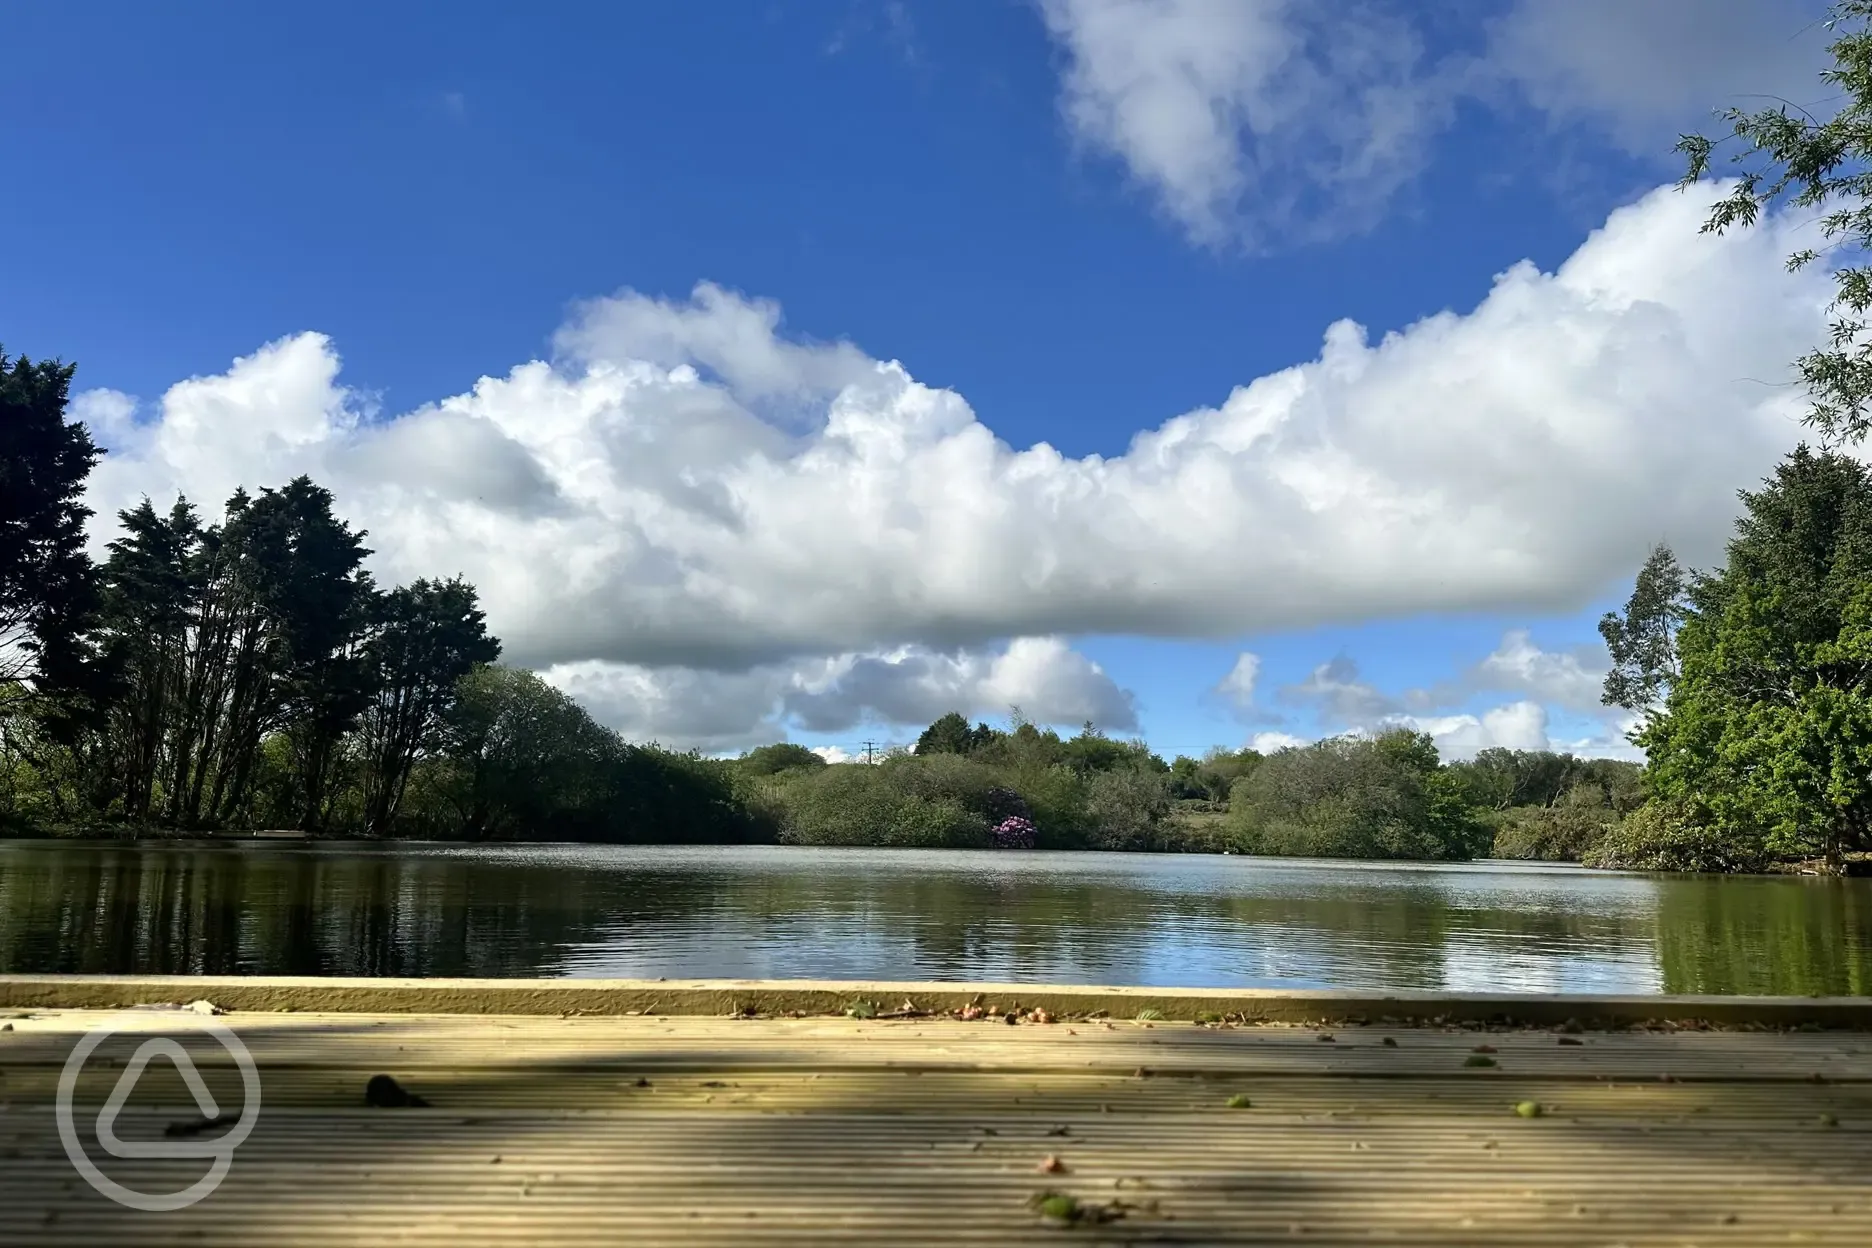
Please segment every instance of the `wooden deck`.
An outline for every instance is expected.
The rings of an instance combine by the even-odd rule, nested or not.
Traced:
[[[52,1110],[61,1071],[75,1041],[106,1011],[0,1013],[0,1244],[1007,1244],[1031,1240],[1112,1244],[1609,1245],[1872,1244],[1872,1034],[1861,1032],[1491,1030],[1424,1027],[1207,1026],[1157,1021],[987,1021],[233,1013],[220,1018],[252,1051],[264,1089],[258,1124],[215,1194],[176,1213],[133,1213],[106,1201],[76,1174],[61,1145]],[[150,1033],[190,1034],[190,1019],[151,1009],[100,1047],[77,1080],[78,1130],[107,1174],[141,1191],[179,1190],[204,1173],[205,1161],[111,1160],[95,1147],[94,1121],[128,1057]],[[157,1060],[138,1083],[118,1126],[123,1140],[160,1139],[165,1125],[193,1117],[193,1102],[171,1064]],[[231,1058],[187,1041],[218,1104],[237,1110],[242,1090]],[[391,1073],[432,1108],[369,1109],[363,1086],[373,1074]],[[1073,1197],[1081,1216],[1064,1226],[1029,1207],[1045,1191]]]

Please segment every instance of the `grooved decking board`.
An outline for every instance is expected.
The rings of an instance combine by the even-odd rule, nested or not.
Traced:
[[[1007,1244],[1031,1239],[1107,1244],[1615,1245],[1872,1244],[1872,1034],[1851,1032],[1587,1032],[1565,1047],[1552,1032],[1358,1028],[1241,1027],[1085,1022],[1043,1025],[917,1020],[259,1014],[220,1017],[252,1049],[263,1083],[261,1119],[219,1191],[191,1209],[155,1215],[125,1211],[96,1195],[70,1167],[53,1124],[52,1099],[67,1053],[107,1012],[56,1011],[11,1018],[0,1010],[0,1211],[0,1244]],[[97,1051],[76,1084],[83,1134],[142,1038],[191,1028],[169,1012],[147,1011]],[[154,1138],[193,1107],[173,1067],[157,1062],[137,1085],[118,1123],[124,1139]],[[1120,1221],[1057,1230],[1026,1206],[1043,1188],[1129,1205]],[[106,1160],[107,1174],[152,1191],[186,1186],[205,1162]],[[363,1082],[385,1071],[435,1102],[427,1111],[363,1108]],[[241,1102],[238,1075],[218,1049],[189,1042],[212,1094],[231,1109]],[[1496,1068],[1465,1068],[1477,1045],[1492,1046]],[[1523,1121],[1511,1107],[1530,1099],[1547,1114]],[[1050,1153],[1067,1167],[1055,1175],[1036,1169]]]

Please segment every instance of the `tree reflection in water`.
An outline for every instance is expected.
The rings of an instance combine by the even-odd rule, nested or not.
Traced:
[[[220,844],[208,845],[0,843],[0,971],[29,972],[459,976],[800,977],[1521,991],[1867,993],[1872,959],[1872,880],[1638,877],[1526,866],[1320,863],[1185,856],[721,848]]]

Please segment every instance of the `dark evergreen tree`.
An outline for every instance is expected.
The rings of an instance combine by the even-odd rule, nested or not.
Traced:
[[[85,636],[95,603],[95,573],[85,549],[84,523],[91,513],[81,502],[85,481],[99,454],[84,425],[64,419],[74,367],[56,361],[10,360],[0,349],[0,694],[54,694],[78,689],[85,683],[89,654]]]
[[[107,682],[106,750],[124,817],[139,823],[149,820],[158,808],[161,777],[178,700],[190,611],[194,604],[188,559],[201,538],[199,521],[186,500],[178,500],[165,519],[146,501],[118,515],[125,533],[110,543],[110,556],[102,570],[100,626],[102,668]]]
[[[950,712],[938,718],[920,735],[913,752],[919,755],[945,753],[966,755],[972,751],[976,742],[967,720],[960,713]]]
[[[373,670],[362,649],[375,595],[362,566],[363,538],[334,516],[330,493],[302,478],[254,497],[237,490],[220,525],[204,527],[185,499],[161,517],[148,502],[120,515],[124,528],[103,571],[98,640],[110,691],[106,733],[124,816],[134,819],[156,818],[184,828],[237,824],[254,810],[262,742],[277,734],[289,774],[281,817],[311,830],[325,822],[342,745],[371,698]]]
[[[373,666],[365,651],[365,632],[375,610],[376,592],[361,563],[371,552],[363,546],[364,532],[355,532],[334,514],[331,492],[301,476],[277,491],[263,491],[246,518],[251,552],[263,576],[256,599],[271,635],[268,651],[271,670],[264,674],[274,699],[261,713],[285,731],[292,757],[300,827],[313,831],[324,825],[340,744],[356,725],[373,698]]]
[[[498,659],[501,644],[488,634],[473,586],[457,578],[446,581],[421,580],[390,592],[379,603],[365,653],[370,665],[372,696],[359,725],[365,827],[373,835],[386,835],[391,829],[416,762],[442,747],[441,735],[463,679],[478,666]]]

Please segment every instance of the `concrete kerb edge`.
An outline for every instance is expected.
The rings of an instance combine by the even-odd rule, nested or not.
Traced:
[[[1838,998],[1311,992],[989,984],[813,981],[398,979],[0,975],[0,1010],[112,1009],[207,1000],[230,1012],[374,1013],[515,1015],[820,1016],[845,1014],[859,1001],[885,1016],[908,1003],[920,1012],[949,1013],[971,1004],[998,1012],[1044,1010],[1058,1018],[1100,1016],[1127,1020],[1147,1011],[1169,1021],[1225,1018],[1246,1023],[1556,1025],[1571,1021],[1594,1027],[1654,1024],[1840,1028],[1872,1031],[1872,997]]]

